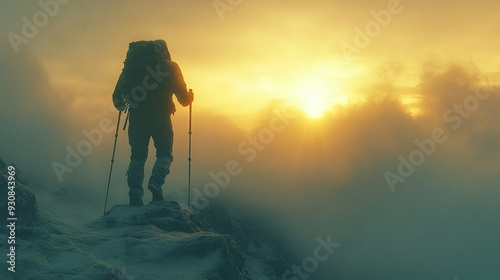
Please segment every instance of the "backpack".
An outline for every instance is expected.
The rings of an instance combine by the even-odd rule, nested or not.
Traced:
[[[167,66],[167,60],[170,60],[170,55],[167,48],[166,42],[163,40],[156,40],[154,41],[141,41],[131,42],[127,53],[122,74],[123,76],[123,82],[126,90],[130,91],[137,86],[144,87],[144,80],[147,75],[151,76],[151,71],[155,71],[158,67],[164,71]],[[161,90],[162,85],[160,85],[153,90],[149,90],[147,91],[157,92]],[[153,80],[149,83],[156,81]]]

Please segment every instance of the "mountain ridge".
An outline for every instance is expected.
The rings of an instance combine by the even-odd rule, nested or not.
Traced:
[[[16,196],[18,224],[16,228],[16,272],[12,273],[5,269],[0,272],[0,279],[94,279],[98,280],[187,279],[222,279],[241,280],[264,279],[281,279],[279,275],[288,266],[287,255],[272,239],[248,219],[220,206],[211,207],[200,213],[195,214],[175,201],[152,202],[143,206],[116,205],[99,218],[82,225],[71,223],[58,218],[39,205],[26,180],[20,176],[16,183]],[[5,163],[0,158],[0,183],[6,187],[8,175]],[[7,237],[6,225],[1,227],[0,235]],[[1,209],[7,209],[7,200],[1,200],[0,205]],[[0,247],[3,251],[8,250],[7,242],[1,242]],[[7,221],[5,216],[1,223]]]

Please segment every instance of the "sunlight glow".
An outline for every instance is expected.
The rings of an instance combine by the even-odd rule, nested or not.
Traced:
[[[323,116],[325,109],[326,111],[325,104],[321,101],[323,101],[321,97],[317,94],[309,94],[309,98],[305,103],[303,106],[303,109],[308,117],[313,118],[318,118]]]
[[[423,108],[420,107],[421,97],[417,95],[410,95],[404,97],[400,99],[401,104],[405,106],[409,114],[413,117],[417,117],[423,115],[424,111]]]
[[[298,100],[297,104],[300,109],[304,111],[306,115],[310,118],[318,118],[322,117],[327,110],[333,106],[332,100],[335,95],[337,90],[334,85],[329,85],[326,79],[322,80],[318,79],[314,79],[310,78],[312,79],[307,79],[305,83],[300,87],[297,93],[298,95]]]

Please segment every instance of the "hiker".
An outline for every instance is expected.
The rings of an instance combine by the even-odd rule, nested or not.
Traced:
[[[148,184],[148,188],[152,193],[153,201],[163,201],[163,194],[162,187],[169,172],[172,161],[173,135],[171,116],[176,110],[171,96],[175,95],[179,103],[185,107],[193,101],[194,95],[192,91],[188,92],[179,65],[172,61],[165,40],[156,40],[154,41],[139,41],[130,43],[123,69],[113,93],[113,103],[118,110],[123,111],[128,107],[129,113],[129,126],[128,133],[131,150],[130,164],[127,173],[127,181],[129,188],[129,205],[142,205],[144,173],[144,169],[148,154],[149,138],[153,138],[156,154],[156,160]]]

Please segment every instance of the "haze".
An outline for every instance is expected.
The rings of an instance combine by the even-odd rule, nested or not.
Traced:
[[[31,21],[34,14],[44,9],[35,1],[2,1],[0,12],[0,157],[8,163],[15,163],[27,178],[50,185],[50,192],[63,187],[69,194],[65,200],[54,198],[55,205],[81,205],[67,211],[82,223],[101,215],[115,131],[102,133],[103,138],[82,161],[60,180],[54,171],[53,162],[65,163],[69,148],[75,150],[86,132],[98,130],[102,120],[110,120],[115,128],[117,113],[112,106],[111,95],[121,70],[129,41],[165,38],[173,58],[180,66],[189,88],[195,91],[193,118],[193,187],[202,194],[215,175],[227,169],[228,162],[237,162],[241,169],[210,203],[218,202],[243,209],[258,219],[290,249],[299,262],[313,254],[317,238],[329,236],[342,246],[309,277],[320,279],[499,279],[499,199],[500,113],[499,4],[495,1],[378,1],[220,1],[232,9],[220,13],[211,1],[89,1],[59,3],[59,11],[28,40],[14,48],[8,34],[22,35],[23,17]],[[175,135],[173,165],[165,189],[170,198],[185,203],[187,180],[187,110],[177,104],[178,111],[173,118]],[[109,205],[127,203],[125,174],[130,153],[126,133],[120,131]],[[415,142],[427,144],[427,152]]]

